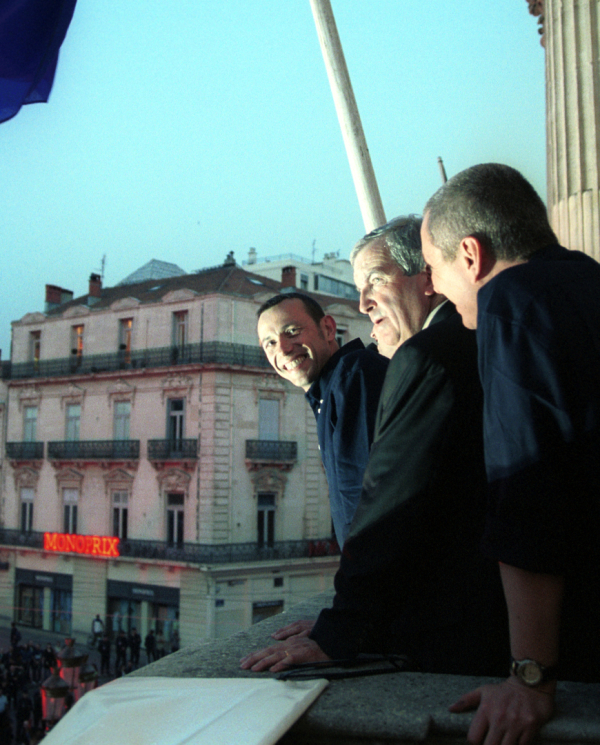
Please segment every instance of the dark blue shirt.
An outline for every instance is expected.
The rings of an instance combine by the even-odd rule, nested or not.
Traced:
[[[338,543],[342,546],[346,538],[361,494],[363,477],[372,443],[377,407],[389,360],[376,352],[366,348],[358,338],[341,347],[330,359],[305,395],[316,417],[319,445],[328,483],[331,514]]]
[[[600,265],[589,256],[552,245],[533,255],[528,261],[502,271],[478,292],[478,325],[479,369],[484,392],[484,441],[489,490],[488,520],[483,546],[488,555],[507,564],[534,572],[565,575],[566,584],[561,623],[561,677],[577,680],[600,680],[600,501],[597,494],[600,482]]]

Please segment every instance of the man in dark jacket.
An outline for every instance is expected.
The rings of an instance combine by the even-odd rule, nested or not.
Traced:
[[[241,667],[275,672],[295,663],[352,657],[362,652],[394,652],[408,655],[412,668],[430,672],[494,675],[501,670],[508,654],[506,616],[497,566],[479,552],[485,509],[485,480],[482,429],[482,395],[477,374],[476,342],[473,333],[463,328],[452,306],[434,291],[421,255],[419,218],[399,218],[366,236],[352,252],[355,281],[361,293],[360,308],[374,323],[378,340],[396,348],[380,399],[374,440],[358,507],[335,579],[334,607],[323,610],[308,636],[297,635],[244,659]],[[296,631],[292,623],[287,633]]]

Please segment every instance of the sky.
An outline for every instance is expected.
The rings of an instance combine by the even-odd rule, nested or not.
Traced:
[[[308,0],[79,0],[61,52],[49,103],[24,106],[14,119],[0,125],[0,179],[2,183],[0,345],[3,360],[10,356],[10,322],[43,308],[46,283],[86,294],[90,273],[104,269],[104,286],[113,286],[152,258],[173,262],[189,272],[222,263],[231,250],[240,265],[254,246],[260,258],[290,252],[310,259],[314,241],[316,261],[332,250],[344,258],[365,231]],[[442,184],[437,159],[441,155],[449,177],[476,162],[504,162],[522,171],[546,199],[544,51],[526,0],[446,0],[442,3],[405,0],[331,0],[387,220],[404,213],[421,213],[426,200]]]

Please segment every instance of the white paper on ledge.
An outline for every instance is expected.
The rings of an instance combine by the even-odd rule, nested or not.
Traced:
[[[248,678],[216,679],[139,677],[118,679],[84,695],[68,714],[44,737],[44,745],[272,745],[283,735],[327,686],[327,680],[284,682],[273,679],[252,679]]]

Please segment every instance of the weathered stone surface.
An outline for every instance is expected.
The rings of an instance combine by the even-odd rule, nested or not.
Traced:
[[[442,742],[447,745],[464,741],[473,714],[451,714],[447,707],[465,692],[493,679],[414,673],[398,673],[388,675],[333,681],[311,708],[281,741],[279,745],[296,745],[307,743],[311,745],[366,743],[392,743]],[[239,659],[249,652],[274,643],[270,635],[276,628],[301,618],[315,618],[320,609],[331,601],[331,593],[325,593],[226,639],[206,643],[182,650],[135,672],[134,676],[197,677],[228,677],[271,676],[267,673],[257,674],[239,670]],[[560,683],[557,698],[558,714],[543,730],[543,740],[573,743],[600,743],[600,685]]]

